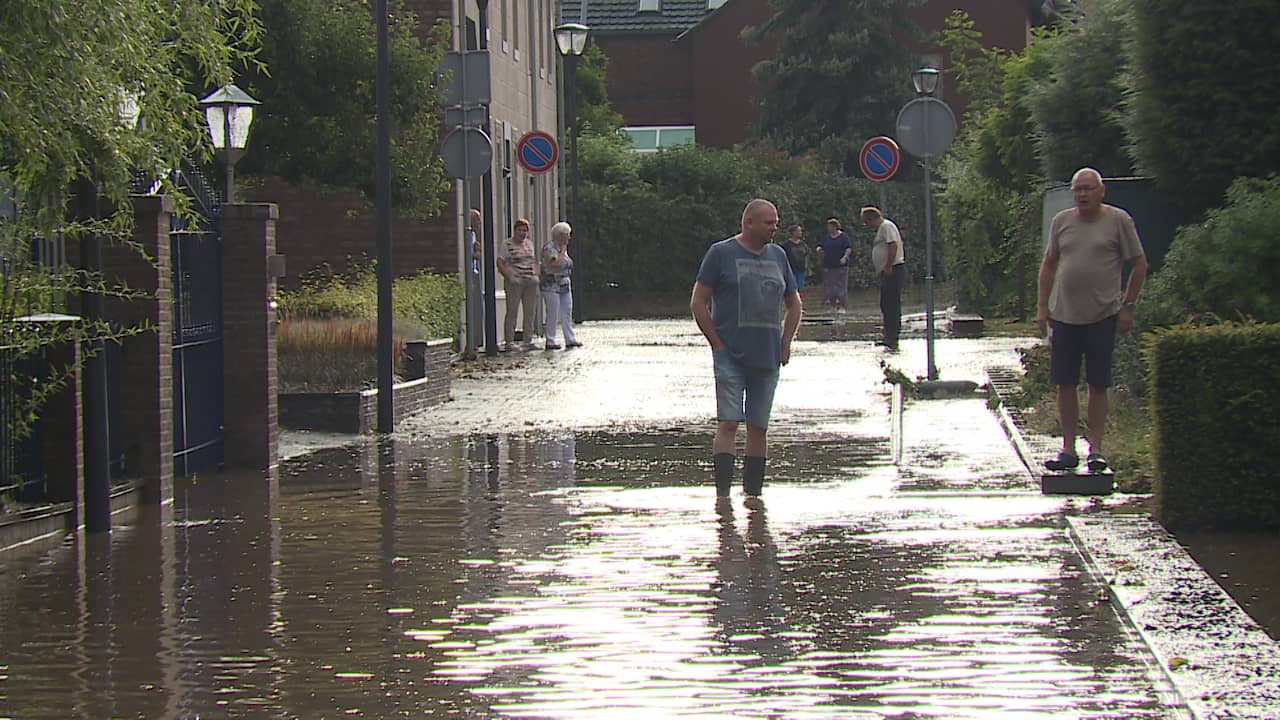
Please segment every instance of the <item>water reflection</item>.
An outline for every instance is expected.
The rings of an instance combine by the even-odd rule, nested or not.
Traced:
[[[1104,603],[1061,530],[1059,500],[1018,492],[996,497],[977,492],[968,467],[947,469],[944,445],[915,449],[910,473],[889,463],[885,436],[813,436],[777,443],[766,507],[712,500],[704,443],[678,427],[623,434],[550,432],[477,435],[429,441],[388,440],[309,456],[283,467],[279,478],[216,474],[177,482],[173,507],[143,514],[106,537],[74,541],[43,556],[0,565],[0,715],[25,718],[110,717],[713,717],[777,718],[986,717],[996,710],[1031,717],[1168,717],[1139,646]],[[996,488],[1013,486],[996,465]]]

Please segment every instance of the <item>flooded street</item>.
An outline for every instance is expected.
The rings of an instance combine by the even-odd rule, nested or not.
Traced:
[[[763,504],[715,500],[709,477],[713,407],[709,362],[687,322],[585,326],[582,351],[528,354],[455,384],[455,401],[410,422],[392,438],[294,456],[272,480],[228,472],[178,480],[174,505],[120,520],[109,537],[80,537],[50,551],[0,558],[0,718],[668,718],[1185,718],[1139,638],[1122,622],[1065,531],[1064,511],[1085,512],[1098,501],[1041,496],[980,396],[908,403],[897,437],[877,353],[842,342],[805,341],[779,387]],[[1017,363],[1012,340],[973,340],[939,349],[943,377],[969,378],[989,361]],[[908,341],[893,362],[912,375],[923,373],[924,341]],[[495,375],[535,379],[493,391]],[[607,368],[590,353],[609,353]]]

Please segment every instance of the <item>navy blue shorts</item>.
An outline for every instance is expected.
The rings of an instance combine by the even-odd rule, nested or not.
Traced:
[[[1115,344],[1117,316],[1113,315],[1095,323],[1082,325],[1070,324],[1050,320],[1050,382],[1057,385],[1078,385],[1082,357],[1084,362],[1086,383],[1095,387],[1110,387],[1112,383],[1112,356]]]

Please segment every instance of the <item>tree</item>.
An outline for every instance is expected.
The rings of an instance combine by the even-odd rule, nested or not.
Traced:
[[[971,98],[958,139],[939,168],[946,184],[939,203],[940,225],[951,249],[945,256],[948,277],[956,283],[959,304],[974,311],[1004,310],[1025,318],[1029,310],[1035,278],[1034,265],[1039,253],[1041,166],[1034,141],[1036,132],[1028,97],[1052,72],[1048,54],[1057,39],[1051,34],[1037,31],[1028,47],[1019,53],[984,48],[968,14],[958,11],[949,17],[942,37],[961,90]]]
[[[203,114],[191,89],[215,87],[231,80],[236,69],[253,64],[262,28],[254,15],[255,0],[190,0],[179,3],[158,3],[147,0],[45,0],[0,3],[0,27],[4,27],[4,42],[0,44],[0,188],[7,200],[0,221],[0,344],[19,357],[32,355],[44,346],[77,338],[85,345],[121,334],[105,324],[39,333],[14,318],[34,310],[67,311],[69,298],[86,289],[128,295],[128,289],[105,286],[101,277],[45,267],[33,259],[31,243],[41,239],[76,240],[92,230],[108,242],[124,242],[130,237],[132,220],[126,199],[136,172],[162,178],[189,157],[212,157]],[[16,424],[0,428],[10,438],[26,436],[42,398],[58,378],[44,378],[16,411]],[[91,202],[100,192],[117,211],[106,219],[77,216],[75,184],[87,189]],[[146,123],[139,129],[122,126],[122,107],[135,103]],[[31,379],[9,377],[0,382]]]
[[[266,67],[244,79],[246,91],[263,102],[241,170],[249,174],[276,175],[296,184],[356,189],[371,199],[375,196],[376,105],[375,101],[376,29],[365,0],[261,0],[261,15],[265,33],[261,58]],[[435,79],[443,52],[448,48],[448,25],[442,22],[432,29],[425,44],[417,39],[418,18],[398,8],[389,12],[392,204],[421,218],[437,212],[449,187],[437,150],[441,111]]]
[[[608,56],[597,46],[593,45],[588,47],[577,64],[575,73],[578,128],[581,132],[614,133],[622,124],[623,118],[611,108],[608,97],[607,86]]]
[[[1036,128],[1035,141],[1045,177],[1065,183],[1079,167],[1094,167],[1106,177],[1129,177],[1134,171],[1124,126],[1125,98],[1127,94],[1133,26],[1128,0],[1089,0],[1082,10],[1067,14],[1070,21],[1048,49],[1048,60],[1052,67],[1051,77],[1029,89],[1031,114]]]
[[[1139,171],[1149,174],[1194,213],[1220,204],[1227,188],[1236,176],[1262,177],[1280,169],[1280,134],[1275,131],[1276,116],[1280,111],[1280,74],[1273,70],[1280,62],[1280,4],[1272,0],[1242,0],[1226,3],[1208,3],[1191,0],[1133,0],[1134,90],[1128,127]]]
[[[744,38],[758,42],[778,32],[783,40],[776,56],[756,64],[752,75],[761,84],[759,133],[793,154],[815,153],[852,175],[858,167],[858,150],[868,137],[893,133],[897,112],[910,95],[908,78],[915,65],[903,41],[921,35],[920,29],[901,12],[899,0],[769,0],[778,12],[761,26],[744,30]]]

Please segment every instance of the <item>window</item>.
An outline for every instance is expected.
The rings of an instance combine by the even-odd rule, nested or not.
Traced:
[[[707,0],[707,9],[712,10],[716,9],[724,5],[727,0]]]
[[[631,126],[620,128],[618,132],[629,139],[634,151],[640,153],[651,153],[662,149],[689,144],[694,144],[696,139],[695,127],[690,124],[680,126]]]
[[[639,0],[638,8],[638,12],[661,12],[660,0]]]

